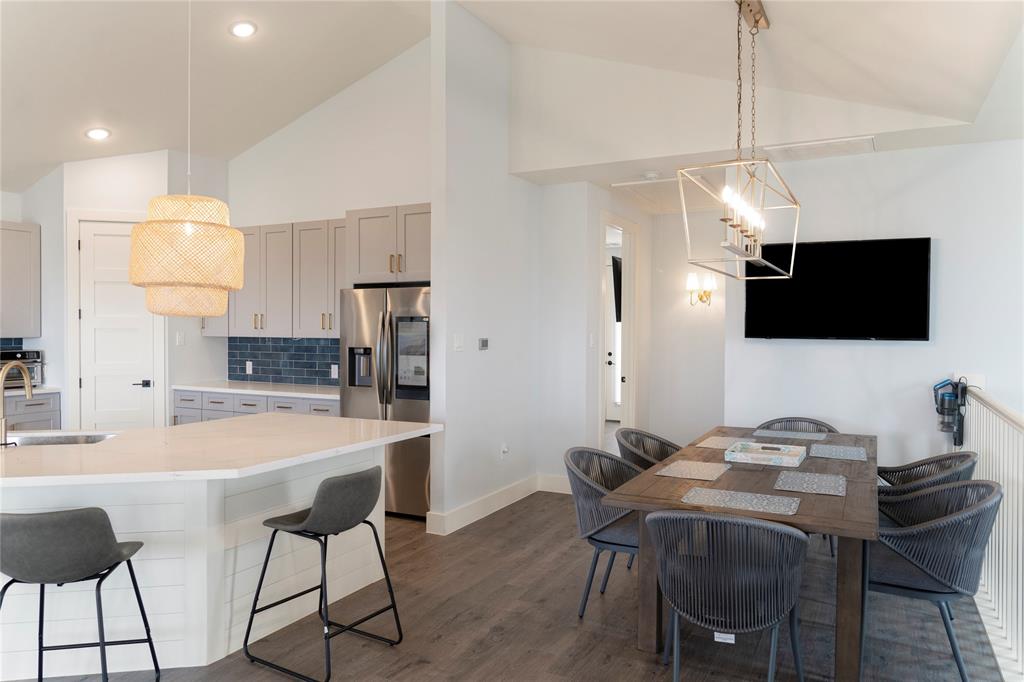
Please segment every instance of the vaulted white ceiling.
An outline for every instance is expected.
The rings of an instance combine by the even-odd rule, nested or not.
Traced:
[[[863,0],[844,1],[768,0],[764,4],[772,27],[760,33],[758,47],[759,85],[971,122],[985,99],[1021,27],[1024,4],[1019,1],[955,0],[951,1]],[[542,48],[728,80],[736,79],[736,4],[731,0],[650,1],[552,0],[525,2],[514,0],[463,0],[463,5],[511,43]],[[747,25],[743,24],[744,40],[748,46]]]
[[[20,191],[64,161],[185,146],[186,2],[10,2],[0,3],[0,135],[2,142],[0,181],[4,190]],[[238,154],[429,35],[429,5],[424,2],[374,2],[193,2],[192,144],[194,152],[226,159]],[[253,38],[241,41],[229,35],[229,24],[242,19],[254,21],[259,29]],[[96,126],[108,128],[114,134],[102,144],[85,139],[84,130]]]

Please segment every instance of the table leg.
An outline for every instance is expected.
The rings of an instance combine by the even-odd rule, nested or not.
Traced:
[[[657,559],[645,524],[646,513],[639,512],[639,545],[638,570],[639,592],[637,640],[637,646],[640,650],[654,653],[658,652],[663,636],[662,596],[657,576]]]
[[[861,676],[861,651],[862,601],[864,597],[863,582],[865,566],[864,555],[866,548],[865,541],[855,538],[839,537],[838,543],[836,604],[835,661],[835,679],[839,682],[857,682]]]

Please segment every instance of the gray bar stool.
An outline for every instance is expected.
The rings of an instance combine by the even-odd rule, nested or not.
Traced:
[[[38,679],[43,680],[43,653],[49,651],[99,647],[102,680],[108,680],[106,646],[147,644],[152,658],[156,680],[160,680],[160,671],[149,625],[131,559],[144,544],[140,542],[118,542],[113,532],[107,513],[98,507],[29,514],[0,513],[0,571],[11,578],[0,591],[0,609],[8,589],[15,583],[39,584]],[[51,584],[60,585],[97,579],[95,590],[98,634],[98,642],[44,646],[44,612],[45,586]],[[102,584],[122,562],[127,566],[146,634],[146,638],[109,641],[105,640],[101,594]]]
[[[377,530],[368,519],[380,496],[382,472],[379,466],[352,474],[324,479],[319,485],[311,508],[264,520],[264,525],[273,529],[254,597],[243,644],[244,653],[251,662],[256,662],[298,679],[313,682],[317,680],[254,655],[249,650],[249,640],[255,615],[309,593],[319,591],[318,612],[323,624],[325,682],[331,678],[331,660],[330,639],[345,632],[352,632],[391,645],[400,644],[403,636],[393,589]],[[326,569],[328,536],[340,534],[361,524],[367,524],[372,530],[391,603],[349,624],[342,624],[329,620]],[[257,606],[277,532],[284,532],[318,542],[320,549],[321,580],[319,584],[261,607]],[[398,638],[393,640],[359,629],[359,625],[390,610],[393,612]]]

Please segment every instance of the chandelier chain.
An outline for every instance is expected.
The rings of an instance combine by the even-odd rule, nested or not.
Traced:
[[[751,44],[751,92],[750,96],[751,100],[751,159],[755,158],[756,154],[756,79],[757,73],[756,50],[756,38],[759,32],[759,29],[755,20],[755,24],[750,28]]]
[[[736,102],[737,110],[736,153],[736,159],[742,158],[742,49],[742,4],[737,0],[736,50],[737,68],[737,76],[736,80],[737,92]]]

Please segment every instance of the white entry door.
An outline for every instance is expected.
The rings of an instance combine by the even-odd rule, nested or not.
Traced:
[[[81,378],[80,405],[82,429],[109,430],[150,427],[163,423],[162,416],[157,414],[156,391],[164,391],[166,387],[155,385],[158,373],[162,376],[163,350],[163,319],[146,311],[144,289],[130,285],[128,278],[131,223],[82,220],[79,224],[80,249],[80,368]]]

